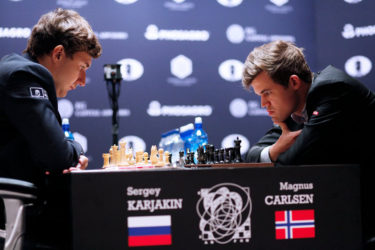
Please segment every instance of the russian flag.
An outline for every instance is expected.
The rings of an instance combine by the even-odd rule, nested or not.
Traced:
[[[127,218],[128,224],[128,246],[130,247],[143,246],[172,245],[171,232],[171,215],[163,215],[161,216],[132,216]]]
[[[276,239],[285,239],[308,238],[315,238],[315,218],[313,209],[306,210],[293,210],[275,211],[275,219]]]

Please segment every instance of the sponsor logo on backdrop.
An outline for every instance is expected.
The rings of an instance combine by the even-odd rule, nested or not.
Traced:
[[[242,2],[244,0],[217,0],[218,3],[226,7],[234,7],[239,6]]]
[[[134,81],[138,79],[142,76],[144,72],[144,68],[142,64],[138,61],[134,59],[130,58],[127,58],[120,60],[116,63],[121,64],[121,68],[120,68],[123,80],[126,81]]]
[[[348,39],[350,39],[362,37],[374,36],[375,34],[375,25],[371,25],[359,27],[355,27],[351,24],[345,24],[343,28],[342,34],[343,38]]]
[[[160,215],[156,216],[131,216],[127,217],[128,231],[128,247],[150,246],[172,245],[172,238],[171,231],[172,221],[170,215]]]
[[[27,38],[29,37],[31,33],[31,29],[27,27],[0,27],[0,38]]]
[[[86,5],[88,4],[88,0],[57,0],[56,4],[64,8],[81,8]]]
[[[132,4],[138,1],[139,0],[114,0],[117,2],[121,4],[127,5]]]
[[[188,30],[174,29],[170,30],[164,29],[159,29],[155,24],[151,24],[147,26],[146,31],[144,35],[147,40],[159,40],[180,41],[200,41],[205,42],[209,39],[210,35],[209,31],[205,30]]]
[[[153,117],[164,116],[172,116],[176,117],[187,116],[209,116],[211,115],[213,110],[212,106],[208,105],[163,105],[158,101],[154,100],[150,102],[150,103],[147,110],[148,115]]]
[[[170,68],[171,74],[175,77],[168,77],[167,82],[175,86],[190,86],[196,83],[197,83],[197,79],[194,77],[187,77],[192,74],[193,70],[193,64],[191,59],[183,55],[179,55],[177,56],[171,60],[170,64]]]
[[[73,116],[82,118],[87,117],[111,117],[113,112],[112,109],[94,109],[88,108],[87,102],[83,101],[77,101],[73,104],[70,100],[66,99],[60,99],[58,102],[58,109],[61,116],[65,118],[69,118]],[[119,109],[118,114],[119,117],[127,117],[131,115],[131,113],[129,109]]]
[[[145,152],[146,149],[146,145],[145,141],[141,138],[137,136],[133,135],[127,135],[129,136],[125,136],[119,139],[119,141],[125,141],[128,148],[132,148],[133,150],[133,152],[141,151]]]
[[[237,99],[232,100],[230,104],[229,105],[229,110],[232,116],[236,117],[237,118],[242,118],[246,116],[246,115],[253,116],[268,116],[267,110],[265,108],[261,108],[258,100],[251,100],[247,102],[244,100],[240,98],[235,98]]]
[[[234,183],[222,183],[209,188],[203,188],[197,193],[200,197],[196,206],[197,213],[200,219],[199,226],[201,234],[199,237],[205,244],[219,244],[240,243],[249,242],[251,237],[251,222],[250,218],[252,210],[252,205],[250,197],[250,188],[240,186]]]
[[[363,0],[343,0],[346,2],[350,4],[355,4],[360,2]]]
[[[265,7],[265,9],[274,14],[287,14],[293,11],[293,7],[291,5],[287,5],[287,3],[290,1],[288,0],[270,0],[268,1],[272,4],[267,4]]]
[[[241,61],[234,59],[230,59],[225,61],[220,64],[218,70],[219,74],[223,79],[227,81],[234,82],[238,81],[242,79],[243,64]]]
[[[250,143],[248,139],[244,136],[240,134],[230,134],[223,138],[222,142],[221,143],[221,148],[225,148],[234,147],[234,140],[238,139],[241,140],[241,147],[240,151],[241,155],[245,154],[248,150],[250,147]]]
[[[366,57],[361,55],[357,55],[350,58],[346,61],[345,65],[345,69],[346,73],[353,77],[362,77],[367,75],[372,69],[372,63],[370,59]]]
[[[184,0],[174,0],[172,1],[168,1],[164,2],[164,7],[172,11],[188,11],[194,8],[195,6],[195,4],[193,2]]]
[[[315,238],[315,218],[313,209],[309,209],[305,210],[291,210],[275,211],[275,231],[276,231],[275,235],[277,240],[288,239],[313,238]]]
[[[124,40],[128,39],[129,36],[127,32],[117,31],[103,31],[101,32],[95,32],[96,36],[101,40]]]
[[[251,42],[258,42],[265,43],[277,40],[281,40],[286,41],[295,42],[296,40],[295,36],[291,35],[275,34],[267,35],[269,34],[258,34],[256,28],[254,27],[245,27],[245,28],[238,24],[232,24],[227,28],[226,33],[227,39],[232,43],[238,44],[244,42],[242,41]]]
[[[87,137],[77,132],[73,132],[74,140],[78,142],[82,147],[85,154],[88,150],[88,146]]]

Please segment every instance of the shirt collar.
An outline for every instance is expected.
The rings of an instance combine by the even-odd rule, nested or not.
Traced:
[[[302,112],[297,114],[296,112],[291,114],[291,118],[297,123],[302,124],[306,122],[307,122],[308,118],[307,112],[306,110],[306,106],[305,106],[302,111]]]

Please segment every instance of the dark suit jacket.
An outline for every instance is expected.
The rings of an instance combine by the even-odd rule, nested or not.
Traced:
[[[56,93],[54,83],[52,76],[46,68],[36,62],[32,61],[28,56],[23,56],[12,54],[3,58],[0,62],[0,130],[2,134],[0,142],[0,177],[6,177],[22,179],[33,182],[37,185],[43,181],[45,171],[61,173],[63,169],[66,169],[77,164],[82,148],[77,142],[66,140],[62,131],[61,124],[61,119],[58,111]]]
[[[277,141],[280,136],[282,132],[280,126],[276,125],[274,125],[258,142],[249,149],[245,156],[245,161],[248,162],[260,162],[260,155],[262,151],[264,148],[272,145]],[[296,131],[303,128],[303,124],[299,124],[294,121],[290,116],[285,122],[288,127],[291,131]]]
[[[373,180],[375,176],[375,134],[373,130],[375,118],[375,95],[361,83],[332,66],[328,66],[322,72],[317,74],[308,93],[306,104],[306,109],[308,116],[308,120],[303,126],[302,132],[290,149],[280,155],[277,160],[276,165],[323,164],[344,164],[348,163],[361,164],[361,188],[363,227],[365,240],[375,236],[375,206],[371,203],[375,196],[375,184]],[[261,150],[266,146],[271,145],[277,140],[281,133],[280,128],[273,128],[248,152],[253,155],[247,158],[258,161]]]

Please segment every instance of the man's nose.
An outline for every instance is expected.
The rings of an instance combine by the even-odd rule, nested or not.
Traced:
[[[83,70],[81,70],[78,78],[76,81],[76,83],[80,85],[82,87],[86,86],[85,85],[86,77],[86,72]]]
[[[268,103],[267,99],[265,97],[261,97],[261,106],[262,108],[267,107]]]

